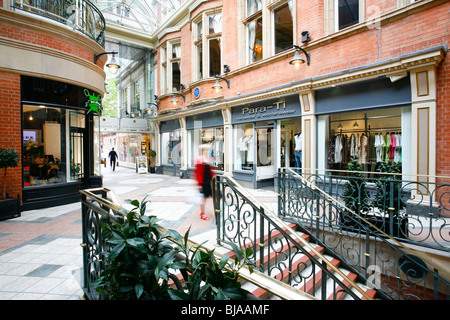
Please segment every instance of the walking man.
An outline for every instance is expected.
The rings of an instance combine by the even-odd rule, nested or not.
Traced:
[[[110,162],[110,166],[114,169],[112,170],[115,171],[116,161],[118,157],[118,156],[115,150],[114,149],[113,147],[112,149],[109,153]]]

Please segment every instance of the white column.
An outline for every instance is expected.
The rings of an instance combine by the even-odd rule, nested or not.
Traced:
[[[317,133],[316,135],[317,120],[315,114],[314,92],[310,90],[299,92],[299,97],[301,106],[302,116],[302,132],[303,136],[302,157],[302,172],[310,173],[314,173],[316,168],[317,158]]]

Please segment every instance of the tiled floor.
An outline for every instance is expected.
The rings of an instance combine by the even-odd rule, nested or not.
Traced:
[[[0,300],[78,300],[84,295],[80,285],[83,265],[81,242],[81,208],[80,203],[66,205],[45,209],[23,212],[21,217],[0,222]],[[199,205],[192,200],[197,188],[193,180],[155,174],[137,174],[134,170],[122,167],[117,168],[114,172],[108,167],[103,170],[103,186],[114,190],[125,208],[132,208],[125,200],[142,200],[145,196],[150,202],[147,206],[147,213],[158,217],[162,226],[178,230],[182,234],[191,228],[190,235],[201,241],[214,237],[214,219],[204,221],[199,218]],[[255,197],[263,199],[268,207],[276,206],[275,194],[268,190],[254,190]],[[211,199],[207,205],[207,213],[211,218],[213,211]]]

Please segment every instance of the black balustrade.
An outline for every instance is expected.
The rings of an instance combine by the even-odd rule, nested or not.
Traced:
[[[300,175],[288,168],[280,168],[278,175],[279,186],[278,193],[278,215],[285,220],[297,223],[306,232],[312,235],[375,283],[395,300],[412,299],[424,300],[435,299],[448,299],[450,295],[449,276],[446,270],[437,267],[424,256],[420,256],[410,248],[425,248],[425,252],[431,250],[441,251],[445,257],[450,250],[450,213],[448,204],[450,184],[401,180],[401,176],[382,174],[369,178],[357,173],[340,176],[330,172],[323,174],[309,174],[304,172]]]

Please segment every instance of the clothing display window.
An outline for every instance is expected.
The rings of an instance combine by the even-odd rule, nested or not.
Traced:
[[[223,127],[213,127],[215,128],[194,129],[189,131],[188,136],[189,134],[189,165],[194,168],[195,164],[195,160],[200,154],[200,145],[206,146],[208,151],[208,155],[212,160],[211,164],[218,170],[224,170],[224,142]]]
[[[301,132],[301,118],[294,118],[296,119],[282,120],[280,124],[281,132],[281,166],[286,167],[290,167],[301,168],[302,160],[302,152],[303,136]]]
[[[329,125],[330,131],[328,143],[328,152],[327,161],[329,169],[345,170],[351,159],[357,159],[363,170],[375,172],[380,162],[393,162],[402,163],[402,153],[403,149],[402,140],[402,117],[401,108],[391,108],[383,111],[374,111],[356,114],[354,113],[335,115],[330,116],[330,121]]]
[[[167,132],[161,133],[161,161],[163,165],[174,165],[172,164],[181,165],[181,130],[175,130],[172,132]]]
[[[244,170],[253,171],[254,169],[253,165],[255,157],[255,142],[253,124],[244,124],[240,125],[236,125],[234,130],[235,136],[235,155],[234,170]]]
[[[136,162],[136,157],[139,157],[143,155],[141,151],[141,145],[143,141],[144,143],[149,140],[149,135],[145,134],[120,133],[119,133],[117,134],[118,140],[118,144],[116,148],[119,157],[118,160],[119,162],[128,163],[134,166]],[[104,150],[104,155],[111,150],[109,149]]]

